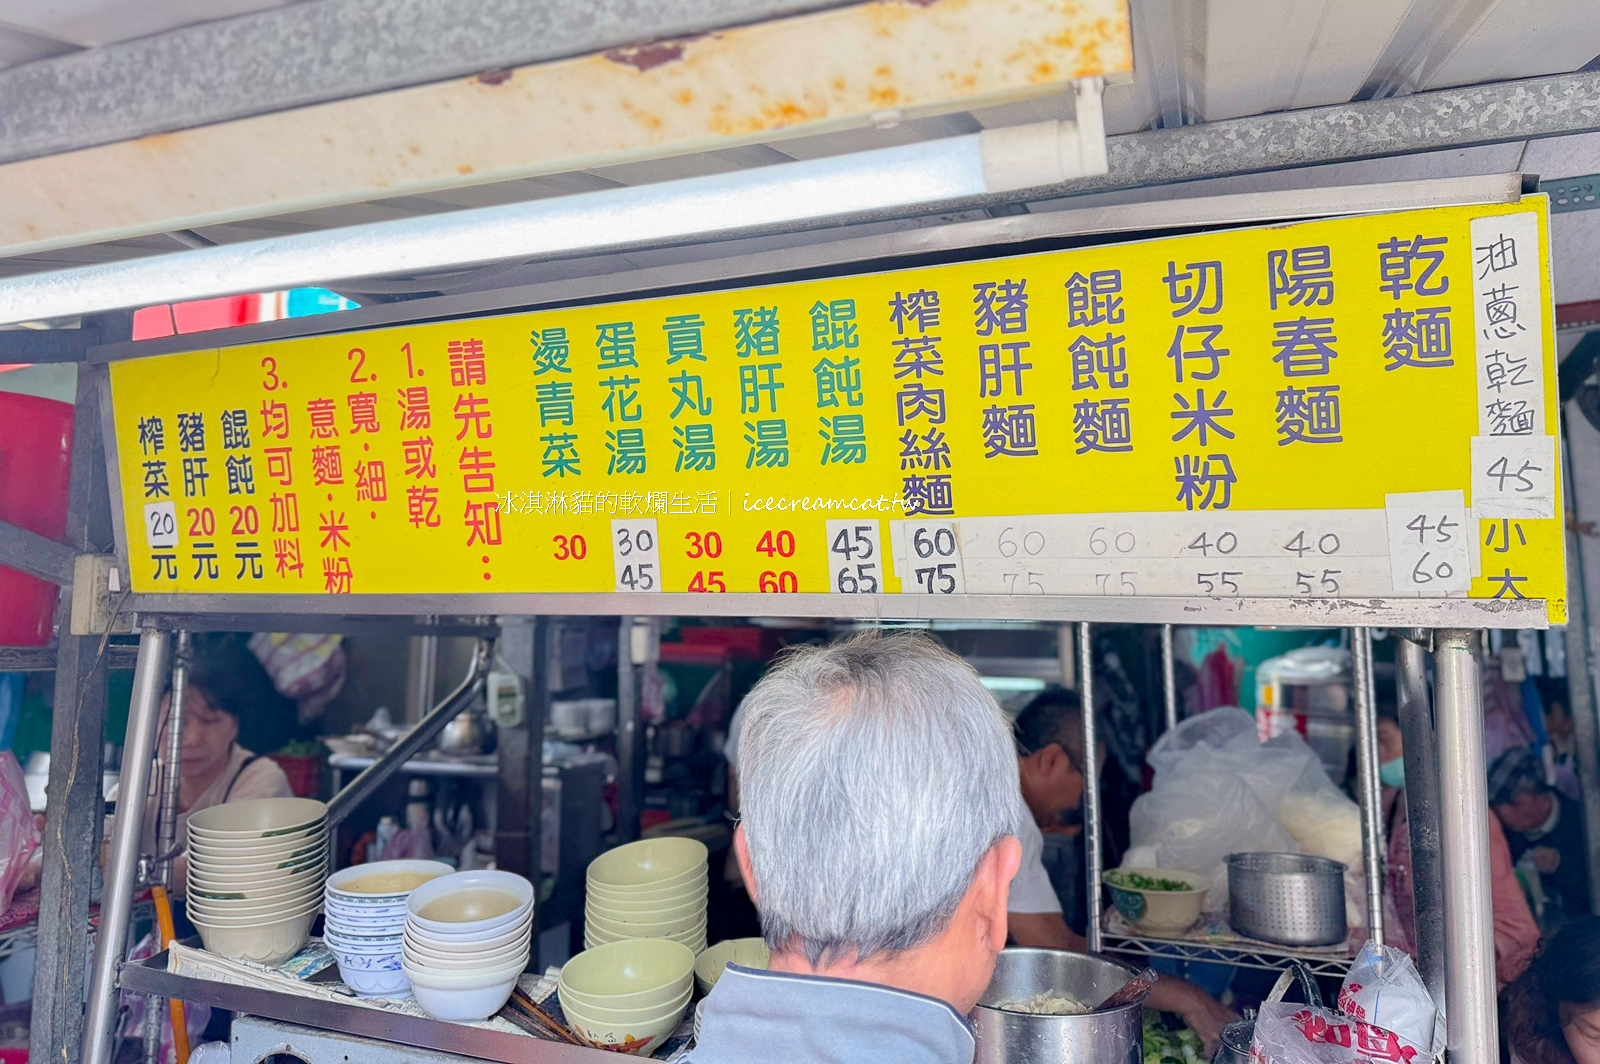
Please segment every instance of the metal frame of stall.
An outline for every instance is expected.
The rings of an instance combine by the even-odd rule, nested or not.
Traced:
[[[80,376],[68,540],[70,572],[59,544],[0,527],[0,559],[72,588],[61,609],[56,716],[58,723],[50,791],[55,855],[46,861],[44,888],[55,912],[42,921],[41,979],[46,980],[44,1029],[34,1039],[39,1059],[67,1059],[84,951],[73,947],[73,913],[87,910],[87,882],[99,820],[99,741],[104,715],[104,634],[123,611],[136,611],[141,629],[123,783],[128,793],[144,792],[153,761],[169,644],[181,630],[292,627],[335,632],[378,622],[432,632],[441,624],[487,628],[493,615],[603,615],[623,617],[620,646],[634,669],[649,668],[654,617],[704,613],[704,596],[591,594],[272,596],[135,595],[119,589],[126,553],[115,464],[109,461],[109,382],[105,362],[212,346],[205,336],[127,343],[127,314],[89,321],[86,335],[108,341],[88,348]],[[1091,624],[1116,623],[1358,627],[1357,648],[1367,645],[1363,625],[1416,629],[1400,663],[1406,691],[1424,689],[1423,656],[1431,650],[1437,682],[1431,722],[1437,730],[1439,848],[1434,877],[1419,867],[1419,894],[1430,881],[1442,899],[1443,926],[1421,925],[1425,971],[1446,970],[1440,999],[1448,1003],[1449,1046],[1458,1061],[1487,1064],[1496,1052],[1482,716],[1472,628],[1542,625],[1543,603],[1393,600],[1299,603],[1282,600],[1082,599],[967,595],[954,602],[920,596],[725,595],[717,612],[730,616],[846,616],[868,620],[998,618],[1077,624],[1080,684],[1092,700]],[[1028,243],[1136,230],[1149,234],[1196,225],[1238,225],[1429,206],[1510,201],[1523,190],[1518,174],[1160,202],[985,219],[663,267],[624,266],[615,274],[432,298],[348,312],[333,320],[304,319],[231,329],[227,341],[240,344],[392,323],[667,290],[967,255]],[[593,1051],[360,1007],[307,1003],[305,999],[167,975],[160,960],[124,964],[119,951],[135,883],[142,802],[120,803],[113,829],[103,922],[81,1045],[84,1064],[106,1062],[118,989],[202,1001],[264,1018],[344,1031],[352,1035],[506,1061],[598,1059]],[[1363,792],[1376,785],[1368,657],[1358,648],[1358,754]],[[1381,828],[1369,802],[1363,820],[1370,893],[1381,852]],[[1413,740],[1428,712],[1425,698],[1406,702],[1408,763],[1433,747]],[[634,760],[643,738],[633,712],[619,735],[624,760]],[[385,766],[375,765],[351,786],[375,785]],[[1100,863],[1098,834],[1088,834],[1091,873]],[[1098,792],[1089,788],[1085,817],[1098,817]],[[1099,882],[1090,882],[1091,913],[1100,910]],[[1085,714],[1086,746],[1095,744],[1093,714]],[[95,621],[69,626],[73,606]],[[1090,926],[1091,944],[1104,945],[1098,918]],[[1587,676],[1587,661],[1574,661],[1573,675]],[[1170,631],[1164,633],[1164,657],[1170,665]],[[119,550],[109,558],[109,524]]]

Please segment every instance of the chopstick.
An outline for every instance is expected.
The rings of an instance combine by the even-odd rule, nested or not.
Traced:
[[[587,1042],[576,1036],[547,1013],[520,987],[515,988],[504,1012],[512,1022],[518,1022],[512,1016],[517,1016],[543,1029],[545,1033],[571,1045],[588,1046]]]

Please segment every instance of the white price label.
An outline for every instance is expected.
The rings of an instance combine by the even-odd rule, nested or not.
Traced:
[[[906,520],[894,523],[896,550],[896,569],[901,579],[903,593],[944,595],[965,593],[965,578],[958,535],[954,522]]]
[[[178,529],[174,501],[165,501],[146,504],[143,509],[145,536],[150,549],[164,551],[176,550],[178,543]]]
[[[610,523],[616,592],[655,592],[661,589],[661,573],[657,524],[654,518],[614,520]]]
[[[1555,489],[1556,450],[1554,436],[1476,436],[1471,441],[1473,478],[1472,491],[1474,510],[1481,518],[1552,518],[1556,516]]]
[[[1422,597],[1443,597],[1450,593],[1465,593],[1471,586],[1470,537],[1475,534],[1461,491],[1430,492],[1390,494],[1386,496],[1386,520],[1388,528],[1391,575],[1394,593]]]
[[[827,520],[826,527],[829,561],[829,590],[837,593],[854,594],[882,593],[884,569],[878,521]]]

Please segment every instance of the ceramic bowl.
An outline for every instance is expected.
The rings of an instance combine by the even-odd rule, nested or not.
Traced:
[[[503,932],[477,939],[464,939],[460,937],[431,936],[414,927],[406,929],[405,938],[416,945],[430,951],[452,956],[468,956],[479,953],[492,952],[518,942],[527,942],[531,937],[531,918]]]
[[[585,936],[584,949],[589,950],[616,942],[628,940],[622,939],[610,939],[602,937]],[[702,938],[697,940],[689,940],[678,943],[686,946],[697,958],[707,947],[706,939]],[[662,941],[674,941],[676,940],[663,939]]]
[[[407,923],[431,934],[481,937],[489,932],[499,933],[520,923],[531,912],[534,895],[533,885],[526,878],[508,872],[482,870],[447,874],[420,886],[408,898]],[[479,905],[486,893],[507,895],[515,903],[510,909],[486,910]],[[422,915],[423,910],[435,910],[435,902],[454,909],[449,919],[439,919]]]
[[[247,870],[271,869],[301,859],[314,859],[328,852],[328,829],[319,829],[309,835],[297,835],[293,838],[279,838],[273,842],[261,842],[235,846],[214,845],[189,835],[189,861],[211,862]]]
[[[677,1026],[687,1006],[686,1001],[683,1006],[667,1011],[655,1019],[624,1022],[615,1022],[592,1017],[581,1011],[564,1010],[570,1028],[596,1048],[633,1055],[647,1055],[655,1052]]]
[[[520,958],[525,962],[530,955],[530,943],[523,941],[489,953],[474,955],[437,955],[408,943],[402,945],[401,953],[407,964],[434,974],[469,974],[493,969],[510,964]]]
[[[662,939],[620,941],[590,949],[572,958],[562,967],[559,979],[561,985],[576,991],[585,999],[606,1000],[615,1008],[636,1008],[669,999],[690,982],[694,968],[694,956],[687,946]],[[663,988],[673,988],[672,993],[662,994]]]
[[[630,918],[705,904],[708,896],[708,886],[698,886],[691,892],[660,899],[620,899],[607,895],[587,894],[586,903],[590,906]]]
[[[342,981],[361,998],[405,998],[411,995],[411,985],[402,968],[398,954],[383,959],[393,966],[363,968],[358,962],[368,958],[355,958],[335,952]]]
[[[679,938],[690,937],[699,932],[703,932],[706,926],[706,915],[702,914],[692,919],[670,924],[659,924],[620,923],[597,917],[586,917],[586,927],[615,937],[634,938]]]
[[[189,833],[195,838],[225,842],[288,837],[324,826],[327,818],[327,804],[312,799],[296,798],[262,798],[233,801],[198,811],[191,815],[188,822]]]
[[[188,917],[199,931],[205,950],[226,958],[252,961],[275,968],[299,952],[307,942],[310,928],[316,916],[314,909],[298,915],[292,915],[268,922],[256,920],[241,926],[211,923],[192,914]]]
[[[722,941],[701,953],[696,961],[695,972],[701,993],[709,993],[729,963],[745,968],[756,969],[766,969],[770,961],[769,949],[762,938],[742,938]]]
[[[354,933],[376,933],[392,927],[398,929],[405,924],[405,914],[403,910],[397,913],[378,910],[379,915],[372,916],[362,915],[352,915],[349,910],[343,909],[333,902],[325,898],[326,910],[330,923],[350,929]]]
[[[435,1018],[460,1022],[472,1022],[485,1019],[499,1011],[509,998],[530,958],[525,951],[505,965],[489,969],[469,972],[443,972],[417,965],[403,959],[402,969],[411,982],[412,994],[419,1006]]]
[[[592,1005],[569,990],[561,991],[563,1011],[574,1010],[582,1012],[591,1019],[622,1023],[653,1020],[668,1012],[682,1012],[693,996],[694,989],[691,984],[669,1000],[662,1003],[638,1009],[616,1009],[601,1005]]]
[[[688,903],[708,890],[709,877],[703,872],[697,872],[672,884],[639,888],[615,888],[596,883],[586,883],[586,899],[610,902],[632,902],[668,906]]]
[[[319,910],[321,905],[321,894],[313,888],[303,893],[286,895],[262,901],[216,900],[198,897],[185,898],[186,910],[190,913],[197,913],[206,918],[217,918],[255,920],[270,919],[292,911],[297,912],[302,909]]]
[[[705,873],[709,852],[703,843],[692,839],[667,837],[641,840],[623,845],[599,856],[590,863],[587,873],[587,881],[591,886],[614,887],[648,887],[676,885],[683,878]]]
[[[1186,930],[1198,919],[1206,895],[1210,888],[1210,877],[1188,871],[1153,868],[1126,868],[1104,872],[1102,878],[1118,911],[1139,931],[1149,934],[1173,934]],[[1138,873],[1153,879],[1166,879],[1186,883],[1188,890],[1150,890],[1126,886],[1122,876],[1126,873]]]
[[[326,880],[329,897],[353,906],[384,906],[396,903],[403,904],[412,890],[357,893],[344,889],[350,884],[371,876],[393,873],[427,873],[437,878],[455,871],[451,866],[442,862],[426,860],[391,860],[351,866],[333,874]]]
[[[619,1013],[623,1019],[638,1018],[642,1014],[662,1011],[685,995],[692,993],[692,978],[688,975],[650,990],[627,994],[601,994],[583,993],[564,983],[558,984],[563,1003],[570,1002],[576,1007],[585,1007],[607,1013]]]
[[[325,930],[322,936],[330,951],[356,955],[379,957],[387,955],[399,956],[403,947],[403,939],[398,937],[380,942],[353,942],[330,933]]]
[[[510,998],[517,982],[518,972],[504,977],[492,985],[467,988],[447,988],[430,986],[410,978],[411,996],[423,1010],[436,1019],[458,1022],[477,1022],[485,1020],[499,1012]]]
[[[304,882],[312,882],[320,886],[325,873],[325,863],[318,861],[307,865],[290,869],[281,869],[253,874],[238,874],[228,871],[219,872],[208,866],[190,864],[187,879],[189,883],[201,882],[212,889],[224,891],[241,889],[258,892],[267,889],[273,889]]]

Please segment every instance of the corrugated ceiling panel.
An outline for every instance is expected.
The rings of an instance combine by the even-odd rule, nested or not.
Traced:
[[[1600,10],[1594,0],[1500,0],[1480,23],[1432,69],[1424,68],[1423,88],[1437,88],[1490,81],[1515,79],[1576,70],[1600,54]]]
[[[1411,0],[1295,0],[1275,5],[1270,18],[1258,0],[1208,0],[1205,10],[1201,81],[1195,92],[1198,114],[1206,122],[1276,111],[1347,102],[1358,92],[1391,35],[1405,18]]]

